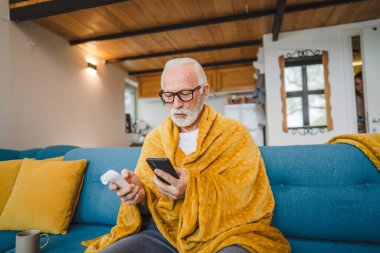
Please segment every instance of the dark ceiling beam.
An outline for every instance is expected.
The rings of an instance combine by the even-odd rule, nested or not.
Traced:
[[[10,19],[15,22],[27,21],[50,16],[74,11],[102,6],[117,3],[131,0],[55,0],[53,1],[43,2],[29,5],[21,7],[11,8],[10,11]]]
[[[223,23],[256,18],[267,16],[273,14],[273,10],[264,10],[246,14],[240,14],[236,15],[219,17],[202,20],[186,22],[155,27],[142,29],[141,30],[127,31],[119,33],[111,34],[80,39],[70,40],[70,45],[75,45],[91,41],[98,41],[116,39],[149,34],[164,32],[183,29],[192,28],[201,26],[212,25]]]
[[[329,7],[337,5],[348,4],[358,2],[364,2],[369,0],[325,0],[327,1],[312,2],[310,3],[297,5],[289,6],[286,7],[285,13],[290,13],[302,11],[311,10],[321,8]]]
[[[277,8],[275,17],[272,30],[272,39],[273,41],[277,41],[281,29],[283,17],[285,12],[286,6],[286,0],[277,0]]]
[[[270,9],[244,14],[240,14],[236,15],[213,18],[202,20],[180,23],[162,26],[158,27],[146,28],[140,30],[128,31],[117,33],[105,35],[72,40],[69,41],[71,45],[75,45],[92,41],[97,41],[117,39],[135,36],[144,35],[155,33],[166,32],[176,30],[191,28],[202,26],[219,24],[221,23],[238,21],[243,20],[259,18],[276,14],[277,9]],[[329,0],[327,1],[323,1],[304,4],[289,6],[286,7],[285,13],[289,13],[328,7],[335,5],[345,4],[349,3],[366,1],[368,0]]]
[[[22,2],[26,2],[26,0],[9,0],[9,4],[13,4]]]
[[[136,60],[157,57],[168,56],[180,54],[194,53],[215,50],[219,50],[233,48],[241,47],[258,45],[262,45],[262,40],[250,40],[248,41],[243,41],[225,44],[211,46],[197,47],[191,48],[172,51],[168,51],[149,54],[123,57],[106,60],[106,63],[113,63],[126,61],[131,60]]]
[[[231,60],[227,61],[215,62],[205,63],[201,64],[203,68],[210,67],[215,67],[229,65],[235,65],[239,64],[252,63],[258,59],[254,58],[244,58],[246,59]],[[163,69],[161,68],[159,69],[152,69],[137,71],[132,71],[128,72],[130,76],[131,75],[140,75],[154,73],[158,73],[163,71]]]

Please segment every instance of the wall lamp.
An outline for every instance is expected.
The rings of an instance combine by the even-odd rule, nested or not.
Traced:
[[[352,65],[355,66],[362,66],[362,61],[355,61],[357,62],[353,62]]]
[[[91,75],[96,75],[97,71],[97,66],[95,64],[88,62],[87,61],[87,66],[86,71]]]

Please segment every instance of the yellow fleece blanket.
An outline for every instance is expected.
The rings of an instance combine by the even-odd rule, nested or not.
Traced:
[[[376,167],[380,172],[380,134],[348,134],[344,135],[340,135],[333,138],[327,142],[331,144],[336,143],[343,143],[352,145],[356,147],[362,151],[370,160]]]
[[[251,252],[290,252],[290,247],[287,241],[279,231],[270,225],[274,207],[274,199],[266,173],[263,160],[257,146],[244,126],[236,121],[224,117],[206,105],[202,114],[198,135],[196,151],[186,156],[177,145],[179,138],[179,129],[169,118],[147,136],[135,171],[143,182],[147,197],[147,203],[152,216],[159,230],[167,240],[181,252],[191,253],[200,252],[208,253],[215,252],[229,245],[239,244]],[[166,196],[160,193],[153,182],[154,174],[145,161],[149,157],[168,157],[174,166],[186,169],[188,176],[188,183],[184,200],[173,201]],[[89,247],[85,252],[96,252],[108,246],[118,240],[139,231],[141,223],[141,216],[137,207],[121,204],[116,226],[108,234],[82,244]]]

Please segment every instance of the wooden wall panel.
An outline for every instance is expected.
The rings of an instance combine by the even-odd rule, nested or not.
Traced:
[[[249,90],[253,90],[255,87],[255,80],[253,77],[254,70],[252,66],[242,66],[238,67],[234,67],[219,69],[217,73],[218,75],[218,91],[230,91]]]
[[[159,74],[153,74],[149,75],[141,76],[138,77],[139,86],[139,90],[138,90],[140,98],[157,97],[161,89],[161,83],[160,85],[161,77],[161,73],[157,73]],[[213,92],[217,91],[217,80],[216,69],[206,69],[205,71],[208,82],[210,86],[210,91]]]
[[[206,69],[205,71],[210,87],[210,92],[238,91],[247,90],[253,90],[255,87],[255,81],[253,77],[254,69],[252,66],[236,66],[238,67],[215,68]],[[150,98],[157,97],[161,89],[160,79],[161,77],[161,73],[153,74],[136,77],[138,78],[139,86],[138,92],[139,94],[139,98]]]
[[[208,83],[210,87],[210,92],[216,92],[218,88],[217,83],[217,70],[215,69],[206,69],[205,71]]]
[[[161,88],[160,82],[161,74],[156,74],[152,75],[149,75],[138,77],[138,83],[139,81],[138,88],[138,97],[140,98],[159,97],[158,93],[160,92]]]

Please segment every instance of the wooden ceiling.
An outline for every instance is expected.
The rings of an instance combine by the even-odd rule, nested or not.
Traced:
[[[16,22],[31,20],[64,38],[73,46],[79,47],[123,69],[131,74],[142,74],[160,71],[167,60],[178,57],[193,57],[206,66],[214,66],[249,63],[256,57],[258,47],[262,46],[263,34],[274,33],[274,39],[281,39],[281,32],[336,25],[380,18],[380,0],[224,0],[84,0],[78,1],[56,0],[9,0],[11,19]]]

